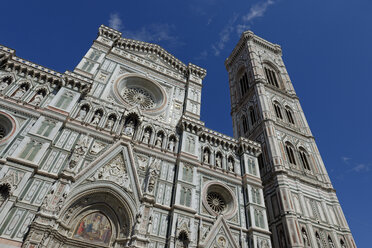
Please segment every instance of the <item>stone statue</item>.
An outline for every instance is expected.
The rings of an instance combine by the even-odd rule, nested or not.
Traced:
[[[7,89],[8,84],[4,81],[3,80],[0,84],[0,91],[3,91],[6,87]]]
[[[18,99],[22,97],[26,92],[26,88],[25,86],[21,86],[21,88],[17,90],[13,97],[16,99]]]
[[[161,148],[162,144],[162,135],[158,135],[155,143],[155,147],[160,148]]]
[[[306,232],[303,228],[302,232],[302,236],[305,247],[306,246],[310,245],[309,244],[309,240]]]
[[[98,125],[100,121],[101,117],[101,115],[97,112],[94,116],[92,121],[91,124],[94,125]]]
[[[329,246],[331,248],[335,248],[334,244],[331,238],[329,237],[328,236],[328,240]]]
[[[207,164],[209,164],[209,152],[208,151],[204,151],[203,158],[203,162]]]
[[[222,158],[219,156],[217,156],[216,159],[216,167],[221,168],[222,168]]]
[[[44,199],[42,203],[41,207],[45,209],[48,209],[48,206],[52,204],[54,196],[55,191],[57,187],[57,182],[55,182],[52,186],[48,193]]]
[[[232,160],[230,158],[228,161],[228,169],[230,172],[234,172],[234,164]]]
[[[269,248],[269,245],[267,240],[262,240],[261,243],[261,248]]]
[[[88,135],[84,135],[86,136],[80,138],[75,146],[74,152],[71,157],[71,159],[69,163],[69,169],[74,169],[79,162],[80,162],[81,158],[86,152],[88,148],[89,144],[89,137]]]
[[[113,127],[115,123],[114,119],[111,117],[107,120],[106,127],[107,129],[111,130]]]
[[[85,116],[86,118],[87,113],[87,109],[84,105],[80,110],[77,117],[77,120],[84,120]]]
[[[142,142],[148,144],[150,139],[150,132],[147,128],[147,131],[146,129],[142,139]]]
[[[317,246],[318,248],[322,248],[323,247],[321,241],[320,237],[317,233],[316,238]]]
[[[175,143],[173,139],[170,139],[169,142],[168,146],[168,150],[172,151],[173,152],[175,147]]]
[[[160,167],[160,163],[161,163],[160,159],[155,159],[152,164],[151,164],[149,168],[149,171],[148,176],[149,174],[148,182],[148,186],[147,188],[149,193],[152,193],[155,187],[156,181],[159,174]]]
[[[35,96],[32,102],[34,105],[39,106],[44,97],[45,96],[41,93],[43,92],[38,92]]]
[[[135,125],[133,120],[130,120],[126,126],[124,130],[124,134],[128,135],[129,136],[133,136],[134,132]]]

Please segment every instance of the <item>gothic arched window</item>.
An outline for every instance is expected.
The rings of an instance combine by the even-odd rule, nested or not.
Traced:
[[[281,108],[278,102],[274,102],[274,107],[277,119],[278,118],[283,119],[282,112],[281,113]]]
[[[249,109],[249,111],[251,123],[252,127],[256,122],[256,117],[255,112],[253,107],[251,106]]]
[[[296,165],[296,162],[294,154],[294,149],[292,145],[288,142],[286,142],[285,147],[287,155],[288,160],[290,164]]]
[[[188,247],[188,245],[190,242],[188,233],[184,230],[180,231],[180,232],[177,238],[178,240],[181,244],[183,248],[184,248]]]
[[[293,116],[293,113],[291,109],[287,106],[285,109],[287,117],[289,123],[294,124],[295,124]]]
[[[247,119],[245,115],[242,116],[242,121],[244,134],[247,133],[248,129],[248,124]]]
[[[11,187],[8,183],[4,183],[6,184],[1,184],[0,187],[0,206],[8,199],[10,195]]]
[[[307,170],[311,170],[308,158],[308,154],[304,148],[300,146],[299,153],[303,167]]]
[[[239,81],[242,94],[242,96],[244,96],[246,92],[247,92],[249,88],[248,77],[246,72],[240,77]]]
[[[264,67],[264,68],[266,76],[268,83],[278,88],[279,88],[279,84],[277,79],[276,72],[271,68],[267,66]]]

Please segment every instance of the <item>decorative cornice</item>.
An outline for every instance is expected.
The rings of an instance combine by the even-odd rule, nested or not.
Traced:
[[[211,145],[220,145],[230,149],[237,152],[242,153],[247,152],[257,156],[261,153],[261,145],[258,143],[243,137],[239,137],[239,139],[236,139],[205,127],[204,122],[200,121],[184,116],[180,120],[179,126],[181,129],[195,134],[204,140],[213,144]]]
[[[122,33],[118,31],[103,25],[101,25],[99,29],[99,35],[111,40],[114,41],[113,48],[119,48],[123,50],[132,51],[139,51],[141,52],[155,55],[175,70],[182,74],[186,76],[193,75],[199,78],[203,79],[206,75],[206,70],[190,63],[187,65],[182,62],[175,57],[160,46],[156,44],[125,38],[121,37]]]
[[[254,34],[252,31],[248,30],[248,31],[243,32],[240,39],[238,43],[231,53],[229,57],[225,60],[225,66],[228,71],[229,68],[236,59],[240,53],[247,41],[251,41],[256,44],[264,48],[273,52],[273,53],[281,55],[282,51],[280,45],[272,43]]]
[[[15,50],[8,48],[4,46],[0,45],[0,65],[7,71],[13,71],[21,76],[28,76],[32,78],[40,83],[49,83],[51,87],[59,86],[65,86],[71,88],[80,92],[83,94],[87,94],[91,88],[93,80],[81,76],[73,72],[67,71],[63,74],[42,66],[38,65],[34,63],[19,57],[15,56]]]
[[[99,28],[99,30],[98,35],[102,36],[108,39],[115,41],[119,39],[121,37],[122,33],[116,30],[111,28],[104,25],[101,25]]]

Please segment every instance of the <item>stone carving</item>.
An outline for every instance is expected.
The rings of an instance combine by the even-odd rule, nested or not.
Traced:
[[[217,239],[217,243],[219,246],[224,248],[227,247],[227,241],[225,237],[223,236],[219,236]]]
[[[135,128],[135,125],[133,120],[130,120],[127,124],[124,129],[124,134],[129,136],[133,136]]]
[[[69,168],[70,170],[74,170],[76,166],[81,160],[81,159],[86,152],[88,148],[90,142],[89,141],[89,136],[87,135],[82,135],[75,146],[75,148],[70,160],[69,164]]]
[[[52,212],[56,214],[58,214],[61,209],[62,209],[64,201],[65,201],[70,190],[70,186],[69,184],[65,185],[61,184],[58,180],[52,186],[42,203],[41,208],[47,211]]]
[[[30,102],[37,106],[39,106],[41,102],[44,98],[44,96],[42,92],[40,90],[35,96],[32,102]]]
[[[139,167],[141,170],[145,170],[148,163],[148,157],[140,155],[136,156],[138,157],[138,163]]]
[[[175,142],[173,138],[170,138],[168,146],[168,150],[172,151],[173,152],[174,152],[175,146]]]
[[[163,135],[162,134],[158,134],[156,139],[155,146],[155,147],[159,148],[163,147],[162,146]]]
[[[20,99],[26,92],[27,90],[25,85],[22,85],[21,88],[18,89],[15,93],[13,97],[16,99]]]
[[[107,129],[111,130],[113,127],[115,123],[114,117],[110,116],[107,121],[106,126]]]
[[[317,248],[323,248],[322,243],[320,237],[318,233],[316,233],[316,236]]]
[[[142,139],[142,142],[148,144],[150,139],[150,134],[151,134],[149,129],[146,129]]]
[[[335,246],[331,238],[329,236],[328,239],[329,248],[335,248]]]
[[[207,150],[205,150],[203,156],[203,162],[207,164],[209,164],[209,151]]]
[[[156,158],[152,163],[149,168],[148,177],[148,181],[147,192],[151,194],[152,194],[155,187],[156,182],[158,177],[160,168],[161,160]]]
[[[220,154],[217,154],[216,159],[216,167],[221,168],[222,168],[222,158]]]
[[[232,159],[228,159],[228,171],[233,172],[234,172],[234,164]]]
[[[305,229],[302,229],[302,235],[303,241],[305,246],[309,246],[310,244],[309,245],[309,240],[306,232]]]
[[[86,117],[88,110],[86,106],[83,106],[80,110],[77,116],[77,120],[82,120],[80,121],[84,120],[85,116]]]
[[[2,91],[6,88],[7,88],[8,85],[6,81],[2,81],[0,84],[0,91]]]
[[[98,112],[96,112],[92,120],[91,124],[94,125],[98,125],[102,116],[100,115],[103,115]]]
[[[125,166],[124,161],[121,155],[119,155],[102,167],[95,173],[94,178],[97,180],[106,180],[114,182],[122,187],[128,191],[128,192],[132,192],[130,185],[130,181],[128,175],[127,170]]]
[[[269,248],[269,245],[267,240],[261,240],[261,248]]]
[[[90,150],[90,154],[96,155],[102,151],[105,146],[105,144],[97,141],[94,141],[92,146]]]

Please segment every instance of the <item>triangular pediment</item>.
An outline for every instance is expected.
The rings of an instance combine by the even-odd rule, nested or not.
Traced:
[[[201,247],[206,248],[237,248],[239,247],[234,240],[233,236],[227,223],[223,216],[219,216],[217,220],[209,232],[203,243],[202,242]]]
[[[135,199],[138,203],[142,195],[141,189],[140,188],[136,166],[134,164],[132,152],[131,150],[125,142],[119,141],[88,165],[76,175],[75,182],[72,187],[76,187],[79,185],[89,183],[104,183],[113,184],[120,188]]]

